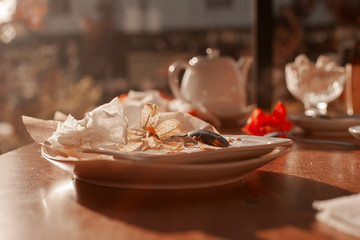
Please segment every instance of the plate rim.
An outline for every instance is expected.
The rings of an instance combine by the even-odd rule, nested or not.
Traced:
[[[261,136],[243,135],[225,134],[222,136],[229,137],[238,137],[253,140],[263,139],[264,143],[253,145],[240,146],[231,148],[222,148],[206,151],[200,151],[188,153],[184,152],[171,154],[150,155],[140,154],[134,154],[134,156],[138,156],[139,160],[120,158],[108,159],[106,160],[113,161],[121,161],[119,160],[128,161],[141,162],[149,164],[160,164],[160,163],[169,165],[172,164],[190,164],[194,165],[196,164],[223,163],[216,161],[206,161],[202,160],[198,161],[190,160],[196,158],[205,158],[214,155],[214,154],[219,155],[221,154],[234,155],[241,152],[247,151],[264,150],[268,150],[267,154],[269,153],[278,147],[285,146],[290,146],[293,144],[293,140],[287,138],[267,137]],[[69,159],[65,157],[57,157],[56,160],[63,162],[86,161],[90,161],[99,160],[98,156],[105,156],[100,154],[94,154],[94,158],[84,159]],[[45,149],[48,148],[52,149],[51,146],[42,145],[41,152],[48,156],[49,158],[56,159],[52,155],[45,152]],[[245,158],[241,156],[233,156],[233,158],[244,158],[241,160],[246,160],[252,158],[258,157],[262,155],[253,154],[253,156]],[[171,156],[175,156],[180,159],[187,158],[181,161],[170,160]]]
[[[49,155],[45,154],[41,151],[42,156],[47,160],[53,161],[65,164],[74,164],[72,165],[80,164],[84,164],[96,161],[100,162],[104,162],[124,164],[131,164],[147,166],[155,166],[161,168],[182,168],[186,169],[197,168],[212,168],[227,167],[235,165],[244,164],[251,162],[267,159],[279,154],[279,156],[288,151],[292,149],[292,144],[287,146],[279,146],[277,147],[269,153],[264,155],[246,159],[241,159],[236,161],[220,162],[214,162],[203,164],[169,164],[161,162],[152,162],[132,161],[121,159],[114,160],[108,159],[103,159],[81,160],[75,160],[63,161],[59,159],[53,158]]]

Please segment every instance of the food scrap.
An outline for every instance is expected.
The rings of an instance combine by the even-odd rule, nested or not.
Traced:
[[[145,104],[141,112],[140,119],[140,127],[133,129],[128,129],[128,134],[127,138],[128,142],[126,145],[118,145],[119,149],[124,151],[129,152],[141,149],[143,151],[151,149],[156,150],[162,148],[169,150],[176,151],[182,150],[185,144],[180,140],[174,139],[174,141],[163,141],[163,139],[179,134],[182,128],[181,124],[178,120],[174,119],[165,120],[165,121],[160,122],[161,113],[161,109],[157,105],[148,103],[149,104]]]

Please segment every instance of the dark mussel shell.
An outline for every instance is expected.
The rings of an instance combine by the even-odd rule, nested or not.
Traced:
[[[195,130],[188,133],[188,136],[199,142],[201,142],[208,145],[220,147],[229,147],[230,145],[228,141],[225,138],[218,134],[211,131],[205,130]]]

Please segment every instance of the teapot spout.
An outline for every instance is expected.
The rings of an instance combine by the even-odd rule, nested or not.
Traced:
[[[246,78],[253,62],[253,57],[251,56],[241,56],[237,62],[236,64],[241,74],[242,75]]]

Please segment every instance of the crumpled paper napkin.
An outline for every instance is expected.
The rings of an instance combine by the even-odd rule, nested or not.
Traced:
[[[56,113],[56,119],[62,119],[58,121],[37,119],[23,115],[23,122],[27,130],[34,141],[40,144],[46,143],[55,148],[68,147],[80,147],[85,145],[95,149],[108,149],[112,150],[117,149],[116,144],[126,144],[127,140],[127,128],[136,128],[140,123],[141,111],[145,103],[152,103],[161,107],[162,109],[167,110],[166,100],[161,97],[157,91],[149,91],[147,92],[134,92],[122,102],[117,96],[111,101],[96,108],[90,112],[86,113],[84,118],[79,120],[75,119],[71,114],[67,115]],[[167,112],[163,111],[160,120],[164,121],[168,119],[177,119],[181,123],[183,133],[198,129],[206,129],[214,132],[218,132],[216,128],[209,123],[202,120],[187,113],[181,112]]]
[[[167,99],[162,96],[158,90],[152,90],[140,91],[130,90],[127,95],[123,100],[122,103],[127,106],[136,107],[142,106],[146,103],[152,103],[158,105],[163,111],[170,112],[181,112],[186,113],[196,111],[196,115],[201,119],[206,121],[218,128],[221,126],[221,122],[219,118],[205,109],[203,105],[199,103],[193,104],[186,102],[184,102],[180,99]],[[131,119],[129,119],[129,123],[131,124]]]
[[[332,227],[338,230],[360,238],[360,194],[355,194],[327,200],[315,201],[313,203],[313,208],[319,211],[316,215],[317,220],[327,224]]]
[[[72,115],[68,115],[67,119],[63,123],[59,123],[55,132],[47,141],[54,147],[67,146],[81,146],[87,144],[90,146],[97,148],[101,148],[116,149],[116,143],[126,144],[127,120],[124,112],[124,108],[121,104],[118,98],[114,98],[111,102],[102,105],[90,112],[86,113],[85,117],[80,120],[76,120]]]

